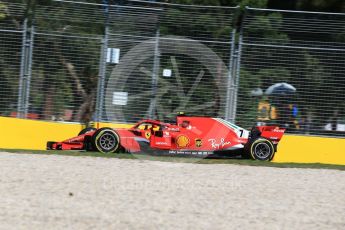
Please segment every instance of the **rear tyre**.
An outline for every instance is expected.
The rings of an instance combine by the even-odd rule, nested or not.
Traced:
[[[275,149],[273,143],[270,141],[264,138],[260,138],[256,139],[252,142],[251,143],[249,147],[249,154],[252,159],[256,160],[267,161],[271,161],[273,158],[275,153]]]
[[[94,149],[100,152],[105,153],[110,153],[118,151],[120,147],[120,139],[118,134],[113,129],[109,128],[102,128],[97,130],[94,134],[92,138],[92,144]]]

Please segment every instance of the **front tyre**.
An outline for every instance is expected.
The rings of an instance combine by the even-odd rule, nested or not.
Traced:
[[[120,139],[118,134],[113,129],[109,128],[102,128],[97,130],[94,134],[92,138],[92,144],[95,150],[98,150],[99,152],[106,153],[110,153],[118,151],[120,147]]]
[[[87,127],[89,128],[85,128],[78,133],[78,136],[81,135],[91,132],[96,130],[98,129],[91,127]]]
[[[250,150],[249,148],[250,153],[250,157],[255,160],[267,161],[271,161],[273,159],[275,152],[275,150],[272,142],[266,139],[263,138],[259,138],[255,140],[250,144]]]

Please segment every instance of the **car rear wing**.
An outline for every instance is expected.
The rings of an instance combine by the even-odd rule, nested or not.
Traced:
[[[253,127],[253,128],[251,131],[250,137],[255,139],[259,137],[263,137],[273,142],[273,144],[278,144],[278,143],[281,139],[286,129],[278,127],[279,126],[255,126],[257,127]]]

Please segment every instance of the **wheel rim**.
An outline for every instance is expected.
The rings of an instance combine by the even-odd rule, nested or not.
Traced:
[[[267,143],[258,143],[255,147],[254,152],[257,157],[261,159],[264,159],[270,156],[271,152],[271,148],[270,147]]]
[[[112,149],[116,146],[117,143],[116,138],[114,135],[107,133],[106,133],[102,135],[99,140],[99,145],[100,143],[101,148],[108,151]]]

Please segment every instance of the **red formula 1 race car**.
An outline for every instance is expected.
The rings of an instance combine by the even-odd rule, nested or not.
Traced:
[[[126,152],[144,154],[179,156],[212,157],[242,157],[268,161],[273,159],[274,155],[277,150],[277,145],[283,135],[285,130],[276,126],[258,126],[249,131],[239,127],[230,122],[220,118],[202,117],[176,116],[176,124],[165,123],[155,120],[145,120],[141,121],[129,129],[125,129],[99,128],[101,129],[88,128],[81,131],[78,136],[59,142],[47,142],[47,150],[80,150],[99,151],[104,153],[121,152]]]

